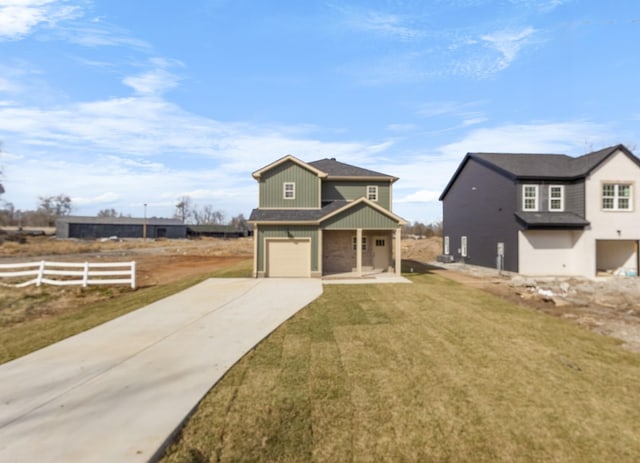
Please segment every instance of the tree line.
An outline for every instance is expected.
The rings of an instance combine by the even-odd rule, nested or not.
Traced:
[[[406,224],[402,228],[402,233],[403,237],[425,238],[429,238],[435,236],[441,237],[443,230],[442,221],[437,221],[427,224],[421,222],[415,221],[415,222]]]
[[[37,208],[30,210],[17,209],[12,203],[0,200],[0,225],[4,226],[31,227],[54,227],[57,218],[71,215],[73,208],[71,197],[65,193],[51,196],[39,196]],[[173,217],[180,220],[185,224],[204,225],[229,225],[238,230],[244,231],[250,229],[243,213],[231,218],[227,224],[224,212],[217,210],[210,204],[201,206],[194,204],[190,197],[184,196],[178,199]],[[103,218],[131,217],[130,213],[125,215],[114,208],[106,208],[99,211],[95,216]],[[0,196],[5,192],[0,182]]]

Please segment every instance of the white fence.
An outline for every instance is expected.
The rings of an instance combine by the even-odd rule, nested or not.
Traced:
[[[24,287],[34,284],[39,287],[43,284],[60,285],[80,285],[85,288],[89,285],[128,284],[134,290],[136,286],[136,261],[128,262],[104,263],[69,263],[41,261],[37,262],[8,264],[0,264],[0,282],[3,286]],[[3,283],[2,280],[9,278],[13,281],[32,276],[36,278],[16,283]]]

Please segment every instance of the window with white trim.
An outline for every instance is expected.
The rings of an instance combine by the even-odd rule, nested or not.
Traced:
[[[467,257],[468,253],[468,243],[467,236],[462,236],[461,238],[461,242],[460,253],[462,257]]]
[[[450,245],[449,236],[444,236],[444,255],[449,255],[450,253]]]
[[[564,186],[560,185],[550,185],[549,188],[549,200],[548,207],[549,211],[564,211]]]
[[[367,186],[367,199],[371,201],[378,201],[378,186],[374,185],[370,185],[372,186]]]
[[[522,207],[523,211],[538,211],[538,185],[523,185],[523,203]]]
[[[366,251],[367,249],[367,238],[366,236],[362,236],[361,247],[362,251]],[[352,243],[352,248],[355,252],[357,249],[357,236],[353,236]]]
[[[602,186],[602,210],[617,210],[628,211],[632,209],[632,184],[627,184],[605,183]]]
[[[285,182],[283,185],[283,198],[286,199],[295,199],[295,182]]]

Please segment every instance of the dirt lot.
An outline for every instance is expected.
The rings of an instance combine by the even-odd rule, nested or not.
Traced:
[[[532,279],[510,274],[499,275],[494,270],[459,264],[435,264],[435,258],[441,251],[441,238],[404,240],[402,244],[403,259],[415,262],[417,267],[421,264],[438,265],[442,270],[430,269],[447,277],[484,290],[522,305],[574,322],[592,330],[624,340],[626,348],[640,353],[640,279],[615,277],[594,281],[583,279]],[[253,252],[253,238],[223,240],[217,239],[146,241],[137,240],[117,241],[61,241],[46,237],[29,237],[26,245],[7,241],[0,246],[0,263],[43,259],[67,261],[136,261],[139,288],[170,283],[191,276],[213,271],[251,257]],[[68,303],[82,304],[113,297],[127,289],[114,287],[85,290],[58,288],[28,288],[20,291],[0,287],[0,325],[19,322],[26,318],[39,317],[57,313]]]
[[[228,240],[219,239],[146,241],[138,240],[116,241],[62,241],[47,237],[28,237],[26,243],[6,242],[0,246],[0,263],[23,262],[44,260],[68,262],[104,262],[136,261],[138,288],[167,284],[200,274],[208,273],[252,257],[253,243],[251,238]],[[58,316],[68,311],[70,306],[76,307],[114,298],[130,289],[124,286],[104,286],[88,288],[45,286],[38,288],[32,286],[20,289],[0,286],[0,327],[11,325],[36,318]]]
[[[500,276],[497,271],[469,265],[436,263],[435,258],[440,252],[440,239],[403,241],[403,258],[430,264],[439,268],[430,270],[444,276],[470,286],[476,287],[514,302],[573,322],[599,333],[621,339],[625,348],[640,353],[640,278],[607,277],[596,280],[573,278],[526,278],[516,274],[505,273]]]

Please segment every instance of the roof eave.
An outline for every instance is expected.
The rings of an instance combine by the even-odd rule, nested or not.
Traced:
[[[292,155],[287,155],[252,173],[252,177],[259,181],[263,173],[272,169],[285,162],[290,161],[316,174],[318,177],[323,178],[327,177],[326,173],[318,169],[299,159]]]

